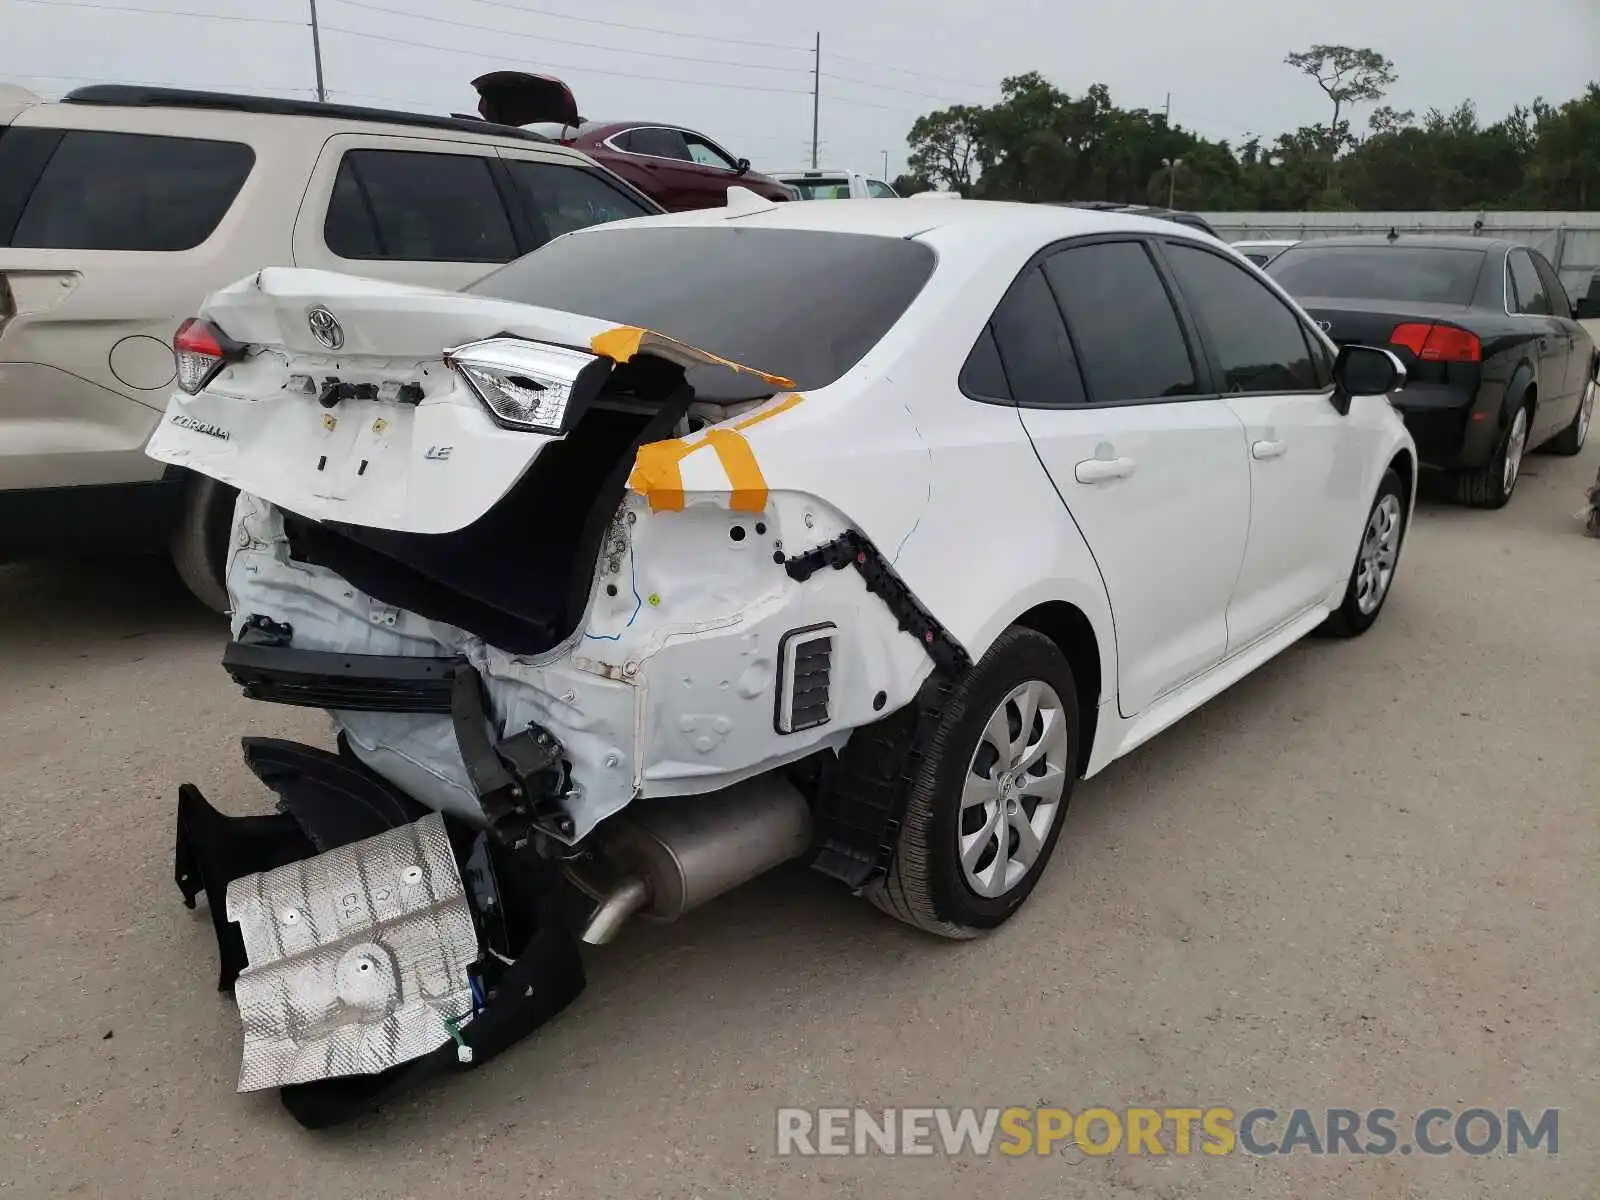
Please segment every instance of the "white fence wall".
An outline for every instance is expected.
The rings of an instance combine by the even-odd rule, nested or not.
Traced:
[[[1384,234],[1393,229],[1401,233],[1473,234],[1504,238],[1536,248],[1554,264],[1571,294],[1582,297],[1588,287],[1591,274],[1600,268],[1600,212],[1233,212],[1202,214],[1224,240],[1307,238],[1361,233]]]

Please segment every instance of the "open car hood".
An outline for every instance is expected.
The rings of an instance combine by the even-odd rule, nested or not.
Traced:
[[[506,426],[446,355],[495,338],[522,349],[533,348],[576,373],[592,365],[584,379],[628,381],[652,367],[648,361],[625,377],[623,366],[642,360],[755,374],[776,392],[791,382],[740,365],[657,333],[554,309],[304,269],[270,267],[213,295],[201,315],[243,350],[196,395],[175,391],[146,452],[158,461],[198,472],[306,518],[409,533],[454,533],[485,515],[523,476],[545,448],[566,438],[572,423],[546,431]],[[572,417],[580,417],[579,388],[573,383]]]
[[[535,123],[552,122],[574,127],[582,124],[572,92],[564,82],[554,77],[514,71],[499,71],[478,76],[472,82],[479,95],[479,113],[487,121],[510,126],[524,126]]]

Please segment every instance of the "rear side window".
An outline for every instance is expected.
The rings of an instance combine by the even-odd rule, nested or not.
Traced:
[[[1522,313],[1532,315],[1548,315],[1551,311],[1548,297],[1545,293],[1544,286],[1528,254],[1521,250],[1513,250],[1508,257],[1516,295],[1512,307]]]
[[[879,180],[869,179],[866,184],[869,198],[898,198],[897,193],[887,184]]]
[[[619,139],[618,144],[624,146],[629,153],[687,161],[693,161],[683,133],[675,129],[648,127],[629,131],[625,142]]]
[[[1000,358],[992,324],[986,326],[964,364],[958,382],[963,393],[974,399],[1007,403],[1013,400],[1009,384]]]
[[[787,377],[801,390],[828,386],[849,371],[898,321],[932,275],[936,257],[925,244],[906,239],[824,231],[756,228],[720,223],[714,226],[601,225],[555,241],[476,281],[466,292],[553,308],[620,324],[651,329],[747,366]],[[719,369],[691,369],[689,379],[702,398],[735,399],[771,393],[771,385]]]
[[[255,162],[250,146],[234,142],[112,132],[10,128],[0,140],[0,246],[111,251],[177,252],[194,248],[210,237],[235,200]]]
[[[353,150],[346,153],[340,165],[324,226],[324,239],[332,252],[346,259],[505,263],[517,255],[511,222],[492,175],[489,158],[410,151]]]
[[[1571,307],[1565,286],[1548,260],[1536,251],[1530,251],[1530,257],[1537,272],[1550,306],[1549,310],[1552,315],[1563,318],[1570,319],[1572,315]]]
[[[533,230],[536,246],[553,238],[591,225],[650,214],[654,211],[599,177],[581,168],[548,162],[507,161],[506,165]]]
[[[1295,298],[1345,298],[1470,305],[1485,258],[1483,250],[1389,246],[1290,247],[1271,261],[1266,272]]]
[[[1025,407],[1062,407],[1084,403],[1084,388],[1063,319],[1042,267],[1032,267],[1014,284],[993,315],[990,326],[1011,399]],[[968,370],[982,371],[982,359],[969,360]],[[976,398],[985,398],[975,389],[969,393]],[[964,369],[962,383],[966,385],[969,373]],[[981,340],[973,354],[983,351]]]
[[[1052,255],[1045,263],[1045,272],[1071,330],[1091,402],[1113,403],[1197,395],[1197,377],[1177,315],[1145,246],[1135,242],[1109,242],[1069,248]]]
[[[1170,241],[1165,246],[1166,255],[1192,314],[1201,327],[1224,393],[1313,391],[1319,388],[1302,322],[1271,290],[1242,268],[1214,253]]]

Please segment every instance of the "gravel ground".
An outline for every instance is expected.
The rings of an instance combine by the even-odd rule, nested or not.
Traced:
[[[556,1022],[479,1073],[416,1092],[378,1116],[325,1135],[300,1131],[270,1094],[234,1094],[240,1035],[230,999],[216,993],[208,917],[182,909],[170,870],[174,792],[187,779],[234,812],[266,808],[267,796],[240,764],[236,739],[246,731],[328,741],[322,717],[243,701],[216,665],[224,630],[188,604],[162,570],[117,563],[0,568],[0,1189],[19,1195],[402,1197],[968,1196],[985,1189],[1013,1198],[1595,1197],[1599,1178],[1600,742],[1600,549],[1573,517],[1597,471],[1594,450],[1577,461],[1534,456],[1510,508],[1491,514],[1423,503],[1384,619],[1358,642],[1305,642],[1078,791],[1057,857],[1027,909],[999,935],[960,946],[920,937],[802,870],[780,871],[669,927],[638,925],[591,958],[590,990]],[[778,1105],[1059,1105],[1397,1108],[1561,1108],[1560,1155],[1408,1157],[778,1158],[773,1128]]]

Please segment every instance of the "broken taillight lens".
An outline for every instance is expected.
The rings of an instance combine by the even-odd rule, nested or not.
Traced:
[[[223,367],[242,358],[247,347],[232,340],[212,323],[197,317],[191,317],[181,324],[174,337],[173,345],[177,366],[177,381],[181,389],[188,394],[195,394],[204,389]]]
[[[507,428],[557,435],[566,431],[589,400],[599,393],[609,375],[612,361],[586,352],[545,343],[502,337],[467,344],[445,352],[445,360],[464,380],[498,423]]]

